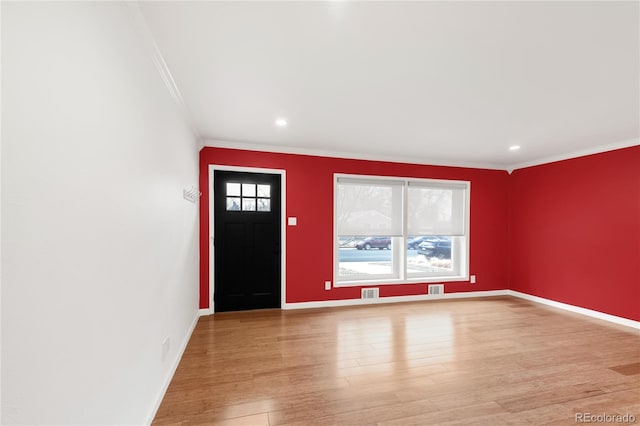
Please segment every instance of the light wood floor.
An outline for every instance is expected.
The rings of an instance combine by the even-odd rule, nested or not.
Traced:
[[[277,310],[219,314],[201,317],[153,424],[289,425],[446,424],[494,425],[507,424],[560,424],[575,425],[575,413],[620,415],[631,414],[640,422],[640,335],[634,330],[509,297],[438,301],[292,311]]]

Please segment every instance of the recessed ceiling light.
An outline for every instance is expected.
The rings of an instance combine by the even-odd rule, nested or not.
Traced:
[[[275,124],[279,127],[286,127],[287,125],[287,121],[284,119],[282,118],[278,118],[280,119],[276,119]]]
[[[512,151],[516,151],[520,149],[521,147],[518,145],[513,145],[509,147],[509,150]]]

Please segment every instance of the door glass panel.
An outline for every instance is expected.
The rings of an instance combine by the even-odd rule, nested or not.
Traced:
[[[238,197],[227,197],[226,202],[226,210],[229,211],[239,211],[240,209],[240,198]]]
[[[242,210],[245,211],[255,211],[256,209],[256,199],[254,198],[243,198],[242,201]]]
[[[256,185],[254,184],[242,184],[242,196],[245,197],[255,197],[256,193]]]
[[[257,201],[257,210],[260,211],[268,212],[271,210],[270,207],[270,199],[259,198]]]
[[[226,186],[226,195],[229,196],[239,196],[241,195],[240,191],[241,187],[240,183],[227,183]]]
[[[239,183],[240,182],[228,182],[226,185],[226,211],[248,211],[271,212],[271,202],[270,198],[271,192],[271,185],[267,184]]]
[[[261,184],[257,185],[257,196],[259,197],[270,198],[270,185],[259,185]]]

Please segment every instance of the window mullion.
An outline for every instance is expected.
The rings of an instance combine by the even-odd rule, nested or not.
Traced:
[[[405,181],[403,186],[402,221],[402,233],[400,253],[401,253],[401,266],[400,277],[402,280],[406,280],[408,275],[407,270],[407,253],[407,244],[408,240],[407,231],[407,218],[408,206],[407,202],[408,188],[408,183],[409,182]]]

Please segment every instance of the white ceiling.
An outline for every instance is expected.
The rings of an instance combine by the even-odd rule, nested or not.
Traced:
[[[423,163],[479,166],[506,169],[640,142],[640,2],[332,2],[141,2],[138,6],[184,101],[190,120],[206,145],[223,145],[374,158],[400,159]],[[273,125],[279,116],[289,121],[285,129]],[[507,149],[513,143],[523,147],[515,153]]]

